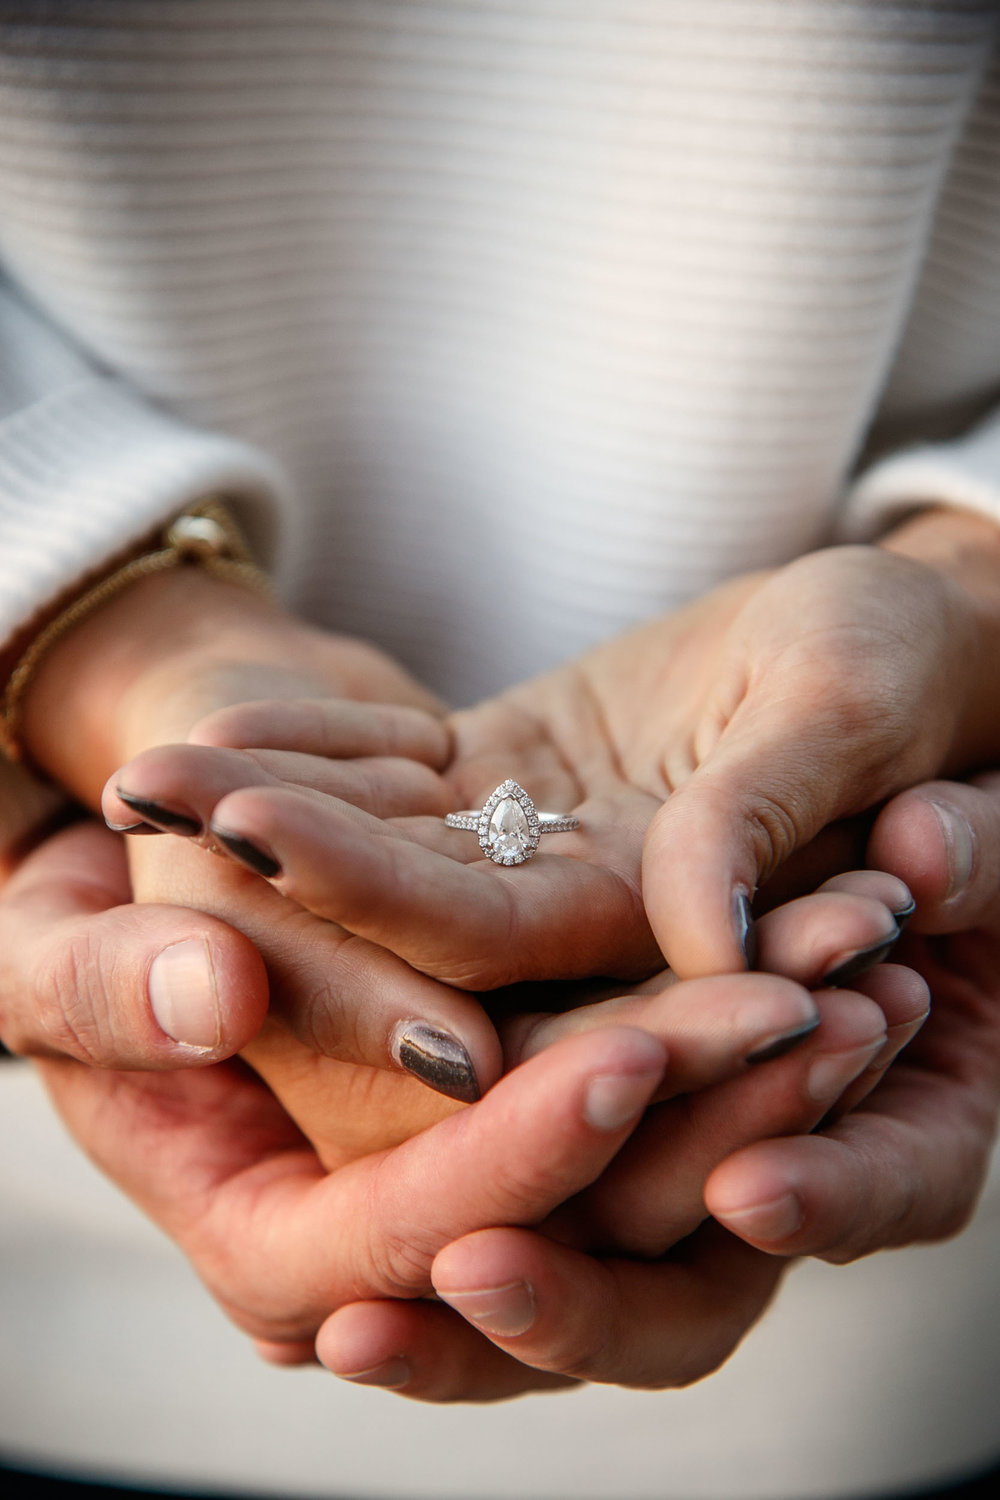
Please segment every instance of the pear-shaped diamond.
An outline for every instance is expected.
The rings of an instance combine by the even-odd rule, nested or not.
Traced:
[[[510,796],[506,796],[497,805],[490,820],[488,834],[488,845],[491,858],[497,861],[509,859],[519,862],[524,859],[533,846],[527,819],[519,802]]]

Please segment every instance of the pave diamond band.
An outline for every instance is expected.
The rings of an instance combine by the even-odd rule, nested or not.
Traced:
[[[537,811],[531,798],[516,781],[509,779],[497,787],[480,810],[463,810],[447,814],[444,821],[451,828],[477,833],[482,850],[493,862],[503,865],[514,865],[526,862],[534,855],[541,834],[571,832],[581,827],[576,816]]]
[[[540,833],[568,832],[577,830],[581,824],[575,816],[541,812],[537,814]],[[464,831],[478,832],[481,811],[471,810],[447,814],[445,818],[448,827]]]

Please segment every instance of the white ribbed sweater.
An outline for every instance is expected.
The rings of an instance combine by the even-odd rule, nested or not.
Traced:
[[[885,524],[894,503],[933,497],[1000,509],[1000,436],[994,427],[954,442],[994,402],[1000,381],[1000,88],[991,68],[996,5],[867,0],[358,0],[97,0],[97,4],[0,4],[0,569],[0,638],[115,548],[207,488],[236,493],[268,549],[281,537],[279,573],[287,598],[314,618],[377,639],[449,695],[464,699],[548,665],[627,623],[674,606],[729,573],[788,558],[841,533],[861,536]],[[934,447],[872,469],[845,508],[846,484],[860,454],[924,439]]]

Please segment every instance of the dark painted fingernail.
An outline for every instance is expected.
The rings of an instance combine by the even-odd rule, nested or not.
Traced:
[[[892,934],[870,947],[857,951],[835,968],[823,976],[820,982],[822,987],[844,987],[873,968],[886,959],[893,949],[900,935],[898,928]]]
[[[916,908],[916,901],[912,896],[908,905],[899,910],[894,911],[893,914],[900,932],[903,930],[915,912]]]
[[[259,874],[269,879],[279,876],[282,871],[281,863],[267,850],[240,835],[224,831],[212,823],[211,832],[233,857]]]
[[[791,1051],[815,1032],[820,1024],[820,1017],[817,1015],[785,1033],[775,1038],[748,1055],[745,1060],[748,1065],[755,1066],[782,1057]]]
[[[402,1022],[397,1028],[392,1045],[393,1056],[402,1067],[436,1091],[454,1099],[469,1103],[476,1102],[481,1095],[473,1064],[464,1046],[452,1035],[418,1021]]]
[[[752,969],[756,966],[758,948],[756,928],[752,914],[750,896],[744,889],[738,888],[734,893],[734,917],[737,937],[748,969]]]
[[[124,791],[120,788],[116,788],[117,796],[145,821],[157,825],[161,831],[165,830],[183,836],[194,836],[201,832],[201,822],[188,812],[181,813],[150,800],[137,797]]]
[[[133,836],[144,835],[162,835],[163,830],[145,822],[139,822],[127,824],[116,824],[106,819],[106,824],[110,831]]]

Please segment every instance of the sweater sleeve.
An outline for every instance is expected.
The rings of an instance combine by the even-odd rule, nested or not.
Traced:
[[[186,506],[210,493],[226,496],[263,565],[275,566],[281,513],[288,487],[279,467],[269,456],[234,438],[200,429],[145,400],[135,389],[92,364],[0,277],[0,648],[32,617],[88,574]]]
[[[978,512],[1000,522],[1000,409],[995,410],[961,437],[946,441],[923,444],[901,449],[879,460],[861,473],[848,491],[839,520],[838,532],[840,541],[868,541],[884,533],[916,509],[930,505],[950,505]]]

